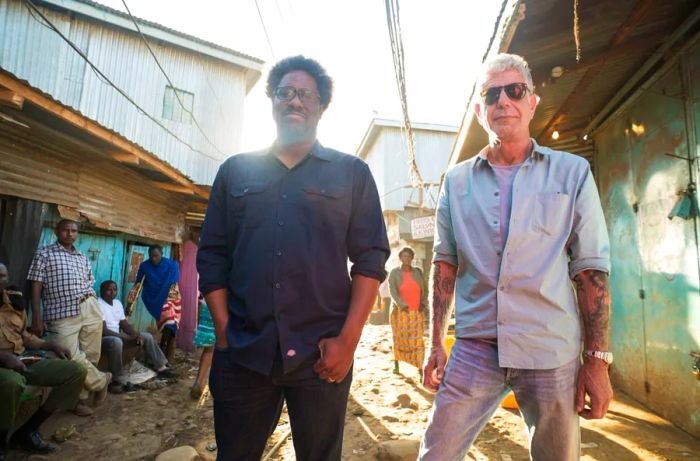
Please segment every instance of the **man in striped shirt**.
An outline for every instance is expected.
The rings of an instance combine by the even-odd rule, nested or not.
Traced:
[[[41,338],[46,331],[53,341],[65,347],[71,352],[72,358],[85,366],[87,370],[87,375],[75,413],[82,416],[91,415],[92,411],[86,403],[90,392],[94,392],[95,403],[100,403],[104,400],[111,377],[111,373],[102,373],[95,367],[100,357],[102,330],[102,313],[93,288],[94,279],[89,261],[74,245],[78,235],[78,222],[62,219],[55,227],[57,242],[40,248],[35,255],[27,278],[32,282],[32,332]],[[41,307],[43,303],[43,316]]]

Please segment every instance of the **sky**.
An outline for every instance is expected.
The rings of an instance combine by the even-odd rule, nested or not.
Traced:
[[[246,98],[241,151],[260,149],[270,145],[276,136],[271,113],[271,103],[264,93],[264,83],[271,65],[284,57],[300,54],[316,59],[326,68],[335,85],[333,99],[319,125],[318,138],[324,145],[349,153],[355,153],[373,117],[401,120],[402,114],[393,65],[384,0],[256,0],[179,0],[125,0],[134,16],[149,20],[261,59],[266,62],[261,78]],[[400,2],[400,18],[403,38],[408,107],[410,119],[414,122],[460,126],[474,77],[492,33],[502,0],[405,0]],[[97,0],[103,4],[125,12],[122,0]]]

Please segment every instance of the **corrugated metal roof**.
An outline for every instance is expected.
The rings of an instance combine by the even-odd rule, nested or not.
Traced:
[[[369,149],[383,127],[399,128],[403,128],[403,122],[397,120],[373,118],[364,135],[359,147],[357,148],[356,155],[364,159],[367,155]],[[411,127],[415,130],[455,133],[458,131],[458,127],[450,125],[435,124],[427,123],[412,122]]]
[[[44,14],[64,34],[107,76],[158,123],[143,114],[90,68],[81,56],[16,0],[0,0],[0,67],[46,95],[138,145],[180,171],[199,184],[211,184],[220,163],[226,156],[239,150],[247,76],[252,70],[243,72],[240,67],[167,44],[154,45],[154,49],[167,73],[178,88],[193,94],[193,112],[207,137],[192,125],[167,119],[163,114],[163,103],[167,82],[139,36],[114,27],[106,27],[104,22],[71,17],[68,10],[44,9]],[[180,141],[157,124],[163,125],[188,145]],[[71,0],[71,4],[93,3]]]
[[[173,29],[154,22],[135,17],[144,34],[179,46],[223,60],[230,63],[260,71],[264,62],[263,60]],[[34,0],[38,4],[43,4],[82,15],[89,18],[123,28],[133,32],[137,32],[130,16],[126,13],[96,2],[88,0]],[[172,37],[156,33],[152,29],[166,33]],[[183,40],[176,40],[175,37]]]
[[[520,21],[506,51],[522,55],[530,64],[537,93],[541,96],[541,101],[531,125],[531,133],[545,144],[557,148],[563,147],[587,157],[592,154],[593,146],[581,139],[588,124],[606,105],[630,78],[664,42],[697,8],[697,0],[685,0],[641,2],[634,0],[604,0],[580,3],[580,37],[582,60],[576,64],[573,31],[573,2],[566,0],[523,0],[526,16]],[[451,163],[475,154],[483,145],[484,137],[474,135],[477,129],[473,115],[464,120],[462,129],[470,131],[459,137]],[[560,78],[552,79],[551,70],[556,66],[562,66],[565,72]],[[611,42],[616,35],[626,37],[616,47],[612,47]],[[640,13],[644,13],[627,28],[622,25]],[[550,135],[555,128],[562,136],[555,142]],[[552,126],[552,120],[558,116],[557,126]],[[503,17],[500,23],[506,23],[511,18]],[[495,42],[492,48],[497,49],[501,46]]]

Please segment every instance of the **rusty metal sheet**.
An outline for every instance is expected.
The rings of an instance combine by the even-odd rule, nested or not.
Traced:
[[[686,116],[680,74],[677,67],[653,86],[617,120],[595,138],[597,149],[596,161],[599,167],[598,182],[611,236],[613,271],[611,279],[613,297],[612,344],[617,356],[613,374],[617,384],[658,413],[693,434],[700,435],[700,384],[691,373],[690,352],[700,347],[700,328],[697,311],[700,307],[698,261],[698,244],[693,220],[668,219],[667,215],[690,179],[688,162],[665,154],[683,157],[688,155]],[[698,82],[700,73],[692,77]],[[696,56],[700,51],[697,47],[693,52]]]

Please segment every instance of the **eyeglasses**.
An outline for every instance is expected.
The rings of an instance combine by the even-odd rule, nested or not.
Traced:
[[[297,88],[289,86],[285,86],[281,87],[277,87],[274,92],[275,97],[279,100],[284,101],[292,101],[296,95],[304,103],[309,103],[314,104],[320,102],[320,96],[317,92],[310,90],[301,88]]]
[[[512,83],[507,85],[491,87],[481,92],[481,96],[485,104],[489,106],[497,102],[500,97],[501,91],[504,90],[506,94],[511,100],[518,101],[523,99],[530,90],[526,83],[521,82],[517,83]]]

